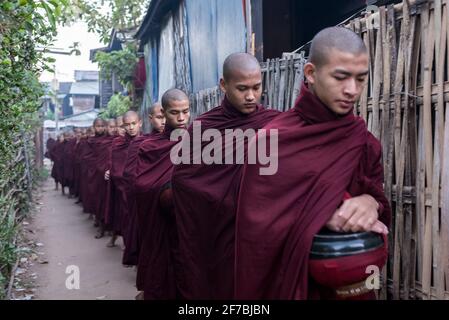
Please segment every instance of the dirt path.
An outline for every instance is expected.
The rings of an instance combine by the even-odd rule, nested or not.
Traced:
[[[82,213],[81,207],[75,203],[75,199],[70,199],[66,196],[62,196],[60,191],[55,191],[51,177],[43,186],[40,212],[36,213],[31,223],[34,233],[35,240],[39,245],[41,263],[34,263],[30,270],[37,275],[36,281],[37,285],[34,299],[60,299],[64,300],[79,299],[134,299],[137,293],[135,286],[136,271],[132,268],[126,268],[121,265],[122,241],[117,242],[118,246],[114,248],[106,248],[109,237],[101,239],[95,239],[96,230],[93,226],[93,221],[88,219],[88,215]],[[69,290],[66,286],[66,280],[70,277],[69,285],[76,288]],[[76,289],[77,270],[79,270],[79,289]]]

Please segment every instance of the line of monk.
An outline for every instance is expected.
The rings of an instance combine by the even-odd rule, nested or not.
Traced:
[[[191,161],[174,163],[172,154],[179,154],[186,137],[194,135],[188,95],[179,89],[170,89],[151,107],[149,118],[152,130],[149,134],[142,133],[142,121],[138,113],[130,111],[115,119],[105,120],[97,118],[91,128],[65,132],[55,141],[48,140],[48,157],[53,161],[52,176],[62,193],[77,198],[85,213],[90,215],[98,229],[97,238],[110,234],[109,248],[115,246],[118,235],[124,239],[122,266],[137,266],[136,285],[139,299],[157,300],[190,299],[323,299],[309,273],[309,255],[314,236],[324,228],[335,233],[352,233],[369,232],[387,236],[392,212],[383,190],[382,144],[368,131],[365,121],[354,114],[354,107],[368,81],[369,69],[369,56],[363,40],[350,30],[334,26],[320,31],[312,41],[308,62],[304,68],[305,80],[295,105],[285,113],[261,105],[263,85],[260,63],[247,53],[233,53],[225,59],[220,86],[225,96],[220,105],[195,119],[201,126],[201,134],[213,128],[222,139],[229,130],[276,130],[278,171],[272,175],[260,175],[263,164],[249,162],[230,164],[225,161],[227,143],[212,147],[212,139],[201,138],[201,150],[210,147],[215,158],[219,153],[224,160],[213,164],[195,161],[195,151],[189,155]],[[244,141],[245,154],[261,140],[261,134]]]

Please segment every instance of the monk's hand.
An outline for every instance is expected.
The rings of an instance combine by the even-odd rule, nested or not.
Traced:
[[[378,214],[379,204],[371,195],[362,195],[360,196],[345,200],[340,208],[339,207],[326,225],[327,228],[336,232],[364,232],[371,231],[379,233],[387,234],[388,230],[378,219],[379,215]]]
[[[105,172],[104,179],[107,181],[109,181],[110,177],[110,170],[108,170]]]

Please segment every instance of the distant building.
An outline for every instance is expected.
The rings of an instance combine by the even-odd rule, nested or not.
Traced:
[[[59,117],[67,116],[73,114],[72,107],[70,103],[71,99],[70,90],[71,90],[72,82],[60,82],[58,92],[59,108]],[[55,110],[55,106],[52,100],[51,91],[51,83],[43,83],[45,92],[45,94],[42,98],[43,106],[44,111],[50,111],[54,114]]]
[[[73,114],[77,114],[91,110],[99,108],[99,86],[98,77],[99,79],[98,71],[81,71],[77,70],[75,73],[75,78],[78,82],[73,83],[70,90],[71,101],[71,105],[73,110]]]
[[[124,90],[123,86],[120,84],[115,74],[111,74],[110,79],[103,77],[100,69],[99,78],[99,102],[100,108],[106,108],[111,98],[115,93],[119,93]],[[91,50],[90,51],[90,60],[95,62],[95,56],[97,52],[104,52],[109,53],[114,51],[118,51],[122,50],[122,46],[123,40],[121,40],[118,33],[114,29],[111,34],[111,39],[108,46]]]

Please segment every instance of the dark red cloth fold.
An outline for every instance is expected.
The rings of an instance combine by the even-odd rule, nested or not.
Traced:
[[[115,136],[104,136],[99,142],[95,151],[96,155],[93,163],[95,171],[92,177],[92,181],[89,185],[90,189],[89,189],[92,194],[95,194],[95,200],[94,213],[99,221],[104,222],[105,205],[107,201],[108,193],[108,184],[105,178],[105,173],[109,168],[112,144]]]
[[[365,122],[351,113],[342,117],[335,114],[329,109],[304,85],[294,109],[284,113],[267,125],[264,129],[278,129],[279,147],[278,164],[278,173],[272,176],[260,176],[259,171],[260,165],[245,165],[240,190],[236,229],[236,252],[235,299],[306,299],[308,295],[308,271],[309,253],[314,235],[326,224],[341,202],[346,191],[353,195],[370,194],[383,204],[382,220],[388,225],[390,217],[389,205],[383,193],[382,184],[381,145],[367,130]]]
[[[187,165],[182,164],[175,166],[172,179],[173,193],[179,242],[181,272],[178,283],[182,298],[189,299],[229,299],[233,298],[235,215],[239,185],[243,164],[217,164],[207,165],[203,164]],[[200,116],[196,121],[201,122],[201,128],[203,132],[208,129],[219,129],[223,140],[226,129],[256,130],[261,128],[277,116],[279,112],[258,106],[256,111],[248,115],[242,114],[225,98],[220,106]],[[202,150],[206,146],[211,142],[202,142]],[[225,156],[224,142],[221,155]],[[188,129],[192,137],[192,127]]]
[[[122,263],[125,265],[137,265],[138,262],[139,248],[137,237],[137,216],[135,194],[133,190],[134,181],[136,176],[137,161],[139,148],[142,142],[149,138],[149,135],[143,135],[131,139],[129,144],[126,163],[123,172],[123,177],[122,182],[119,186],[120,191],[122,192],[124,204],[122,214],[122,234],[125,245],[125,249],[123,254]]]
[[[44,155],[46,158],[51,159],[50,154],[50,150],[55,146],[56,142],[56,140],[50,137],[47,141],[46,144],[46,151]]]
[[[174,271],[176,262],[173,258],[177,242],[174,218],[167,210],[167,203],[172,200],[165,198],[165,205],[161,208],[160,196],[164,186],[170,181],[173,164],[170,158],[170,151],[179,141],[170,141],[171,131],[168,127],[164,133],[154,135],[142,143],[139,150],[137,173],[134,186],[136,198],[138,225],[138,242],[140,246],[137,277],[137,288],[144,291],[144,298],[148,300],[173,299],[177,298],[176,284]]]
[[[71,138],[65,142],[64,148],[63,165],[63,186],[68,187],[69,187],[69,191],[73,188],[74,170],[74,149],[76,144],[76,140],[75,138]]]
[[[123,179],[123,173],[127,158],[129,144],[131,140],[128,138],[119,136],[114,139],[111,148],[111,153],[109,166],[110,174],[110,179],[108,189],[108,195],[107,204],[105,208],[105,221],[108,230],[114,231],[118,234],[121,234],[122,215],[123,207],[125,203],[123,198],[124,194],[120,191],[119,186]]]
[[[50,151],[50,157],[53,162],[53,165],[51,175],[54,179],[57,182],[62,184],[63,182],[63,176],[64,170],[63,165],[65,142],[59,142],[58,140]]]

